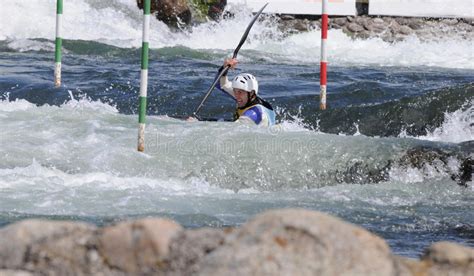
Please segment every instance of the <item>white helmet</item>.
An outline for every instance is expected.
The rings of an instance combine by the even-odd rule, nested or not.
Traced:
[[[258,95],[258,84],[257,80],[252,74],[246,73],[241,73],[234,78],[232,82],[232,88],[239,89],[243,90],[248,92],[255,91],[255,94]]]

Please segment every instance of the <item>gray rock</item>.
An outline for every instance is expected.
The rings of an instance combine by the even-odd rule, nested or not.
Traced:
[[[6,270],[0,269],[0,275],[3,276],[33,276],[33,274],[27,271],[21,270]]]
[[[294,20],[295,18],[294,16],[290,15],[281,15],[280,18],[285,21],[288,20]]]
[[[340,25],[336,24],[333,22],[329,22],[329,29],[340,29],[343,27]]]
[[[169,265],[168,274],[185,275],[191,275],[195,273],[199,270],[202,259],[223,244],[225,236],[232,232],[232,229],[220,229],[202,228],[204,229],[188,230],[183,231],[172,240],[170,247]]]
[[[36,249],[42,245],[46,244],[50,241],[58,240],[65,237],[90,233],[96,229],[95,226],[83,223],[76,222],[54,221],[32,220],[26,220],[8,226],[4,228],[0,229],[0,258],[0,267],[11,269],[22,269],[34,254]]]
[[[405,276],[410,276],[427,275],[426,272],[426,268],[424,268],[422,264],[417,260],[406,258],[407,257],[394,256],[394,262],[396,270],[396,274],[395,275]]]
[[[306,21],[300,20],[296,20],[293,25],[293,29],[294,29],[298,31],[308,31],[309,29],[309,23],[306,19]]]
[[[474,249],[447,242],[438,242],[429,247],[421,258],[422,262],[421,263],[424,267],[428,268],[425,274],[435,276],[440,275],[457,275],[464,276],[473,275],[474,267]]]
[[[405,25],[404,25],[400,27],[399,33],[403,34],[404,35],[409,35],[413,33],[413,30],[409,27]]]
[[[383,240],[363,229],[330,216],[318,212],[303,210],[289,209],[272,211],[258,215],[226,238],[225,243],[203,259],[198,275],[346,275],[394,275],[395,267],[389,248]]]
[[[466,32],[473,32],[473,30],[472,26],[464,22],[459,22],[461,23],[458,23],[456,27],[457,27],[458,30]]]
[[[381,18],[374,18],[373,21],[375,24],[383,24],[386,22]]]
[[[351,23],[347,25],[347,29],[351,32],[358,33],[356,32],[361,32],[365,29],[363,27],[356,23]]]
[[[373,183],[377,183],[388,180],[389,176],[390,162],[385,166],[381,168],[371,168],[366,164],[360,161],[351,164],[347,164],[347,169],[343,170],[336,170],[334,175],[335,179],[338,183],[362,184]]]
[[[366,24],[367,21],[371,19],[365,16],[359,16],[355,18],[355,23],[356,23],[363,26],[365,24]]]
[[[338,18],[330,19],[330,22],[334,22],[333,23],[338,25],[340,26],[344,26],[348,21],[349,20],[345,17],[336,17]]]
[[[364,25],[364,28],[369,31],[373,33],[380,33],[384,31],[388,28],[388,26],[384,21],[379,18],[376,18],[372,20],[367,20]],[[375,19],[379,19],[380,20],[375,20]]]
[[[370,31],[364,30],[364,31],[357,33],[357,37],[363,39],[367,39],[373,36],[373,35]]]
[[[391,29],[392,34],[396,34],[400,33],[401,26],[400,25],[397,21],[393,20],[392,20],[389,25],[390,31]]]
[[[420,261],[392,255],[386,243],[376,236],[361,228],[318,212],[294,209],[271,211],[258,215],[240,228],[183,230],[176,222],[164,219],[145,219],[123,223],[98,229],[94,226],[79,222],[70,222],[31,220],[19,222],[0,229],[0,276],[57,275],[111,275],[115,276],[142,275],[304,275],[453,275],[471,276],[474,269],[474,249],[447,242],[436,243],[427,249]],[[411,164],[421,164],[427,160],[439,160],[440,153],[425,153],[417,149],[405,161]],[[463,152],[472,152],[472,142],[461,143]]]
[[[349,22],[353,22],[355,18],[354,16],[347,16],[347,21]]]
[[[381,36],[382,40],[389,43],[392,43],[396,41],[395,37],[389,32],[384,32]]]
[[[474,159],[469,157],[462,161],[462,162],[458,173],[451,175],[451,178],[456,181],[459,185],[466,187],[468,186],[467,183],[473,180],[474,168]]]
[[[315,21],[311,23],[310,28],[313,29],[321,29],[321,22],[319,21]]]
[[[410,19],[409,18],[401,17],[397,17],[393,19],[399,24],[402,25],[408,25],[410,23]]]
[[[422,169],[427,165],[436,167],[439,170],[445,171],[455,181],[461,186],[467,187],[467,182],[472,181],[472,177],[474,162],[470,154],[472,154],[471,150],[472,145],[466,142],[461,150],[456,151],[425,146],[421,146],[410,149],[395,163],[404,168],[413,167],[418,169]],[[455,159],[461,164],[460,165],[457,171],[453,171],[452,167],[448,165],[449,161]]]
[[[132,222],[124,222],[117,225],[106,227],[100,231],[98,240],[98,251],[108,265],[124,272],[134,274],[147,273],[151,273],[166,269],[167,265],[166,261],[168,257],[171,239],[182,231],[182,227],[173,221],[165,219],[150,219],[139,220]]]
[[[458,22],[458,20],[456,19],[444,19],[440,22],[450,26],[456,25]]]
[[[174,27],[180,26],[180,23],[189,24],[192,19],[192,15],[191,10],[188,4],[187,0],[151,0],[151,13],[155,13],[157,19],[162,21],[168,25]],[[137,6],[141,9],[143,9],[143,0],[137,0]]]
[[[418,30],[422,28],[423,26],[423,21],[420,19],[412,19],[408,25],[411,29],[416,30]]]
[[[95,241],[94,237],[95,231],[84,231],[80,230],[61,235],[51,236],[43,241],[31,245],[29,251],[28,257],[26,259],[26,267],[33,271],[42,273],[48,275],[52,274],[65,275],[88,275],[95,274],[99,272],[110,271],[100,258],[90,258],[94,253],[97,254],[94,248]]]
[[[430,261],[437,264],[440,264],[464,267],[467,266],[474,266],[474,249],[458,245],[454,243],[448,242],[438,242],[431,245],[425,252],[421,259],[424,261]]]

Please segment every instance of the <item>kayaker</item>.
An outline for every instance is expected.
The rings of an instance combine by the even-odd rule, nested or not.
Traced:
[[[217,88],[231,96],[237,103],[237,108],[234,117],[234,121],[245,122],[249,122],[264,126],[271,126],[275,124],[275,113],[271,105],[266,101],[259,97],[258,92],[259,92],[258,81],[252,74],[246,73],[241,73],[234,77],[232,81],[228,80],[226,72],[220,79]],[[225,59],[223,65],[219,70],[220,73],[226,66],[230,66],[231,70],[235,68],[238,62],[237,59],[232,58],[230,59]]]

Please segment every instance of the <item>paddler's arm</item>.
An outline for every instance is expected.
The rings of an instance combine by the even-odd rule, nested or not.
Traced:
[[[232,87],[232,83],[228,80],[227,75],[227,71],[220,79],[217,88],[231,96],[233,98],[235,98]],[[224,62],[223,67],[222,65],[219,69],[218,75],[225,67],[230,66],[230,69],[235,69],[236,66],[238,62],[237,59],[231,58],[233,59],[225,59]]]

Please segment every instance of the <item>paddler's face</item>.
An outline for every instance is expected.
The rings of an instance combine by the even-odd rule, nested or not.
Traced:
[[[243,107],[247,104],[249,97],[248,99],[249,95],[250,94],[246,91],[241,89],[234,89],[234,95],[236,99],[238,107]]]

